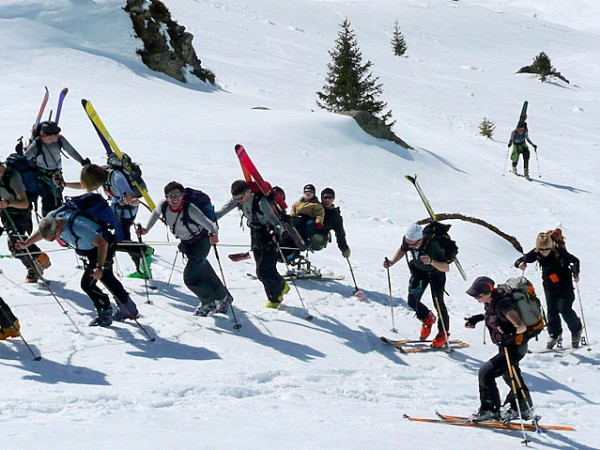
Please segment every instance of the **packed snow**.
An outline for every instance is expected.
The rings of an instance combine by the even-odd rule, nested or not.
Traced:
[[[380,337],[417,338],[420,324],[406,304],[409,269],[401,262],[390,270],[390,285],[382,259],[393,256],[408,225],[428,216],[414,189],[403,176],[416,173],[435,211],[477,217],[516,237],[528,252],[538,233],[561,225],[570,251],[582,260],[576,313],[585,317],[587,338],[596,344],[559,359],[550,354],[528,354],[520,365],[543,423],[569,425],[577,430],[527,434],[531,448],[599,449],[598,373],[600,314],[598,270],[600,91],[600,6],[594,1],[282,0],[164,0],[176,20],[195,36],[194,45],[203,65],[217,74],[217,88],[196,80],[184,85],[145,68],[134,51],[140,44],[132,35],[131,23],[118,0],[4,0],[0,5],[0,124],[0,142],[7,157],[19,136],[28,134],[46,85],[52,93],[48,110],[55,107],[60,88],[70,88],[61,117],[62,132],[83,156],[103,164],[105,153],[81,106],[80,99],[90,99],[120,148],[140,163],[152,197],[159,201],[164,184],[172,180],[206,191],[218,207],[229,199],[229,185],[242,176],[233,145],[243,144],[263,175],[295,200],[307,183],[334,188],[346,225],[356,283],[367,295],[363,301],[352,296],[355,285],[347,262],[334,245],[309,256],[317,268],[346,277],[339,281],[298,281],[279,310],[266,309],[262,285],[246,275],[254,271],[254,261],[231,262],[226,255],[249,250],[249,232],[235,212],[220,220],[220,261],[241,329],[235,331],[233,317],[199,318],[191,314],[198,301],[182,282],[182,259],[175,260],[177,242],[164,227],[156,226],[146,238],[156,249],[153,266],[156,288],[147,295],[142,281],[121,278],[142,313],[139,322],[156,341],[151,343],[135,323],[116,324],[107,329],[86,326],[94,315],[91,302],[79,287],[80,264],[73,252],[42,242],[53,263],[46,275],[66,314],[42,285],[25,285],[23,265],[11,258],[2,237],[1,294],[21,321],[22,334],[41,361],[36,361],[21,340],[0,341],[3,393],[0,421],[3,447],[25,449],[181,448],[186,449],[424,449],[521,448],[522,432],[408,422],[402,415],[434,418],[436,411],[465,416],[478,409],[477,368],[497,351],[481,331],[464,329],[463,318],[483,311],[465,292],[474,278],[485,274],[500,283],[521,273],[511,265],[520,254],[506,241],[482,227],[462,221],[450,221],[467,281],[452,267],[446,287],[452,338],[466,340],[471,347],[455,351],[404,355],[380,341]],[[397,124],[393,130],[415,149],[406,149],[366,135],[350,118],[317,109],[315,94],[323,85],[331,51],[343,18],[349,19],[365,60],[371,60]],[[510,175],[506,144],[525,100],[529,100],[529,136],[539,147],[530,162],[532,182]],[[514,74],[543,50],[569,82],[539,82],[534,75]],[[405,58],[394,57],[390,42],[396,18],[409,48]],[[497,124],[493,140],[477,134],[484,115]],[[80,167],[72,160],[63,161],[66,179],[76,181]],[[541,273],[531,264],[525,273],[542,293]],[[130,273],[134,266],[127,256],[118,256],[119,273]],[[314,320],[307,322],[300,296]],[[541,349],[548,335],[529,345]],[[209,259],[220,274],[214,252]],[[138,217],[144,223],[149,213],[142,210]],[[509,389],[499,380],[503,397]]]

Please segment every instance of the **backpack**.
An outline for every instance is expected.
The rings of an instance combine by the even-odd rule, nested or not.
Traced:
[[[26,157],[17,153],[12,153],[7,158],[5,162],[6,169],[5,174],[2,179],[3,186],[8,190],[12,192],[13,191],[10,187],[10,176],[13,172],[17,172],[20,175],[26,191],[27,197],[30,203],[36,202],[38,194],[36,169]]]
[[[216,215],[214,207],[208,195],[202,191],[191,188],[185,188],[183,198],[184,206],[182,212],[182,221],[191,233],[192,231],[189,226],[190,223],[198,226],[202,226],[192,219],[189,214],[189,205],[192,204],[196,206],[209,220],[216,223]],[[164,218],[168,206],[168,202],[164,202],[161,208],[161,213]],[[207,230],[203,230],[200,235],[203,236],[207,235]],[[174,235],[174,226],[171,230]]]
[[[528,328],[523,339],[528,340],[539,335],[545,326],[545,320],[540,300],[536,295],[534,286],[526,277],[519,277],[508,279],[505,283],[498,286],[498,289],[510,295],[519,312],[521,319]],[[521,345],[522,341],[516,343]]]
[[[423,248],[426,249],[431,241],[437,241],[443,249],[445,257],[447,263],[450,263],[454,261],[458,253],[458,247],[455,241],[449,236],[448,231],[452,225],[447,225],[436,221],[432,221],[423,228],[423,235],[424,243]]]
[[[123,153],[120,159],[114,152],[108,158],[107,164],[108,163],[109,174],[108,181],[114,171],[118,171],[124,174],[130,186],[135,197],[139,198],[144,197],[138,186],[146,190],[146,185],[142,178],[142,171],[139,165],[131,160],[131,159],[127,154]]]
[[[566,244],[565,239],[560,228],[555,228],[557,229],[547,231],[546,234],[551,237],[555,244],[557,249],[566,249]]]
[[[75,232],[73,226],[76,217],[82,216],[101,226],[103,231],[110,235],[110,229],[114,230],[114,235],[117,242],[123,241],[124,237],[123,231],[119,220],[114,212],[107,202],[104,197],[96,193],[87,193],[82,195],[73,197],[66,197],[64,205],[57,209],[55,215],[66,219],[66,223],[70,233],[78,240],[79,238]]]

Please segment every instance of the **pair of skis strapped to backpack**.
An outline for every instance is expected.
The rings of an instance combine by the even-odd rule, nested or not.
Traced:
[[[82,105],[101,141],[109,157],[113,153],[118,157],[122,164],[125,172],[130,175],[130,180],[135,188],[141,193],[146,203],[142,203],[151,211],[154,210],[156,206],[149,194],[145,183],[140,179],[136,179],[132,176],[135,172],[134,168],[130,165],[128,158],[124,158],[124,155],[110,134],[94,108],[90,101],[82,99]]]
[[[304,251],[307,247],[303,239],[293,225],[290,217],[286,212],[287,205],[280,192],[275,189],[266,181],[265,181],[241,144],[235,145],[235,151],[238,158],[246,181],[253,192],[262,194],[268,201],[271,207],[278,218],[282,226],[292,239],[296,246],[300,251]]]

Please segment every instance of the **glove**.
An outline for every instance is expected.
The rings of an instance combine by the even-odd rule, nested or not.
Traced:
[[[483,320],[484,320],[484,318],[483,314],[478,314],[465,319],[465,327],[468,328],[475,328],[476,324]]]
[[[509,149],[511,147],[511,143],[509,142],[507,146]]]
[[[347,250],[342,251],[342,256],[347,259],[349,258],[351,254],[351,250],[349,249],[345,249]]]
[[[86,158],[82,160],[81,165],[83,166],[91,164],[91,162],[89,158]]]
[[[321,223],[316,222],[315,225],[315,230],[319,231],[322,230],[323,226],[323,224]]]
[[[533,146],[535,151],[536,149],[537,151],[537,145],[534,144]]]

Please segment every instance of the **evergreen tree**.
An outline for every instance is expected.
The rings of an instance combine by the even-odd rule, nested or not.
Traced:
[[[334,49],[329,52],[332,62],[327,65],[328,72],[326,78],[326,83],[318,94],[317,106],[332,112],[341,112],[355,110],[368,112],[383,120],[388,127],[393,126],[391,111],[383,112],[388,103],[376,99],[382,92],[382,84],[377,84],[379,77],[374,77],[369,71],[372,65],[372,61],[362,62],[362,56],[353,31],[347,18],[341,24],[342,29],[338,34]]]
[[[398,20],[396,20],[393,34],[391,44],[392,42],[393,51],[396,56],[403,56],[407,49],[406,43],[404,38],[400,30]]]
[[[539,74],[541,82],[545,82],[548,76],[554,75],[556,71],[552,66],[550,58],[543,52],[540,52],[540,54],[536,56],[532,65],[531,64],[531,68],[533,72]]]
[[[490,139],[492,139],[494,130],[495,130],[495,126],[494,122],[493,122],[485,117],[484,117],[482,121],[479,126],[480,134]]]

